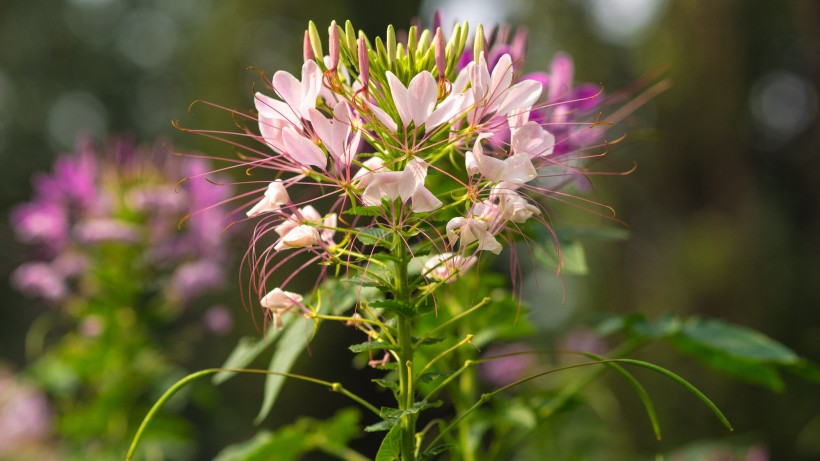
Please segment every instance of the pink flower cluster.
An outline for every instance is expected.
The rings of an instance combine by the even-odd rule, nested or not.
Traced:
[[[525,235],[524,225],[532,220],[546,224],[543,200],[571,181],[554,186],[554,177],[570,178],[584,174],[582,149],[578,147],[576,131],[595,126],[595,122],[579,122],[599,101],[599,92],[591,95],[572,89],[572,64],[564,54],[557,58],[550,73],[532,74],[522,79],[517,74],[527,34],[515,34],[515,60],[509,52],[498,52],[506,39],[495,37],[490,45],[478,29],[471,59],[465,59],[466,25],[457,25],[448,40],[441,29],[409,32],[407,42],[397,44],[389,29],[386,48],[379,39],[374,47],[361,31],[357,38],[349,22],[344,28],[332,23],[329,30],[330,55],[324,56],[315,28],[305,33],[305,60],[299,77],[278,70],[269,82],[275,98],[258,92],[255,97],[256,116],[247,116],[257,127],[238,134],[260,142],[263,147],[252,147],[237,165],[253,171],[271,171],[270,178],[252,182],[263,187],[239,197],[262,195],[244,204],[248,218],[258,218],[254,241],[246,257],[253,274],[251,290],[277,317],[294,306],[303,307],[301,297],[282,291],[296,272],[278,277],[296,254],[306,253],[312,256],[300,269],[321,262],[368,270],[369,255],[400,240],[410,253],[429,257],[422,274],[429,284],[450,282],[474,264],[480,250],[499,254],[504,246],[500,240]],[[377,243],[359,237],[362,233],[379,234]],[[594,140],[588,137],[582,147],[589,148]],[[484,49],[490,49],[492,58],[489,63]]]

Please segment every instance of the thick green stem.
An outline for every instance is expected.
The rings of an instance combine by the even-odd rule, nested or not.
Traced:
[[[409,410],[414,404],[413,374],[414,346],[412,340],[413,317],[409,315],[399,314],[397,325],[398,344],[399,348],[397,352],[400,381],[400,387],[398,407],[402,410]],[[407,273],[407,250],[403,241],[397,233],[394,239],[394,254],[396,258],[395,290],[394,294],[396,298],[409,304],[410,300],[410,290]],[[400,422],[402,435],[401,440],[401,461],[415,461],[415,432],[416,414],[404,414]]]
[[[399,317],[398,327],[399,345],[399,361],[400,383],[399,406],[400,410],[407,410],[411,408],[414,400],[413,395],[413,384],[412,380],[413,372],[413,349],[411,335],[411,320],[407,317],[403,315]],[[402,437],[402,461],[411,461],[415,460],[415,415],[411,414],[407,414],[401,417]]]

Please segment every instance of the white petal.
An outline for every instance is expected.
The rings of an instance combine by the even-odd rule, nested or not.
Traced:
[[[307,225],[299,225],[283,236],[274,248],[278,250],[285,248],[301,248],[319,244],[320,240],[320,236],[318,231],[315,227]]]
[[[523,184],[533,179],[538,175],[532,163],[530,156],[526,154],[516,154],[503,161],[506,165],[506,170],[502,180],[515,184]]]
[[[422,186],[413,194],[411,206],[412,211],[421,213],[422,212],[430,212],[442,206],[442,202],[425,187]]]

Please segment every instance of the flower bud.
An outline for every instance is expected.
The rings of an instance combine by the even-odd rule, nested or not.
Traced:
[[[365,92],[367,91],[369,80],[369,65],[368,50],[364,34],[360,32],[358,44],[359,72],[362,86]]]
[[[335,20],[330,23],[331,24],[329,28],[329,42],[330,64],[330,69],[335,69],[338,67],[340,52],[340,45],[339,30]]]
[[[483,27],[480,23],[477,28],[475,38],[473,50],[474,54],[474,59],[477,63],[480,59],[481,54],[485,49],[485,39]]]
[[[303,49],[303,58],[305,62],[309,61],[314,59],[313,49],[312,48],[308,31],[307,30],[304,32]]]
[[[437,28],[434,40],[436,68],[438,72],[438,76],[441,78],[445,77],[446,67],[446,60],[445,43],[443,35],[441,28]]]
[[[315,24],[312,20],[309,23],[308,33],[310,41],[311,46],[315,57],[320,57],[324,56],[322,48],[321,39]]]

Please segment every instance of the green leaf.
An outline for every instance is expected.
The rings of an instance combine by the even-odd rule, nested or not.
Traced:
[[[611,226],[563,226],[555,230],[560,240],[587,240],[610,241],[621,241],[630,239],[630,232],[627,228]]]
[[[283,330],[278,330],[274,328],[269,328],[263,338],[244,337],[240,339],[236,346],[224,363],[220,368],[233,369],[239,369],[247,367],[250,363],[276,342],[281,335],[290,328],[293,323],[294,316],[289,316],[284,319]],[[212,382],[216,385],[221,384],[236,375],[236,372],[220,371],[212,377]]]
[[[305,454],[318,450],[324,451],[329,447],[344,447],[358,434],[360,417],[358,410],[347,408],[339,411],[330,419],[321,421],[310,418],[301,418],[294,423],[283,427],[274,432],[263,431],[247,441],[227,447],[216,457],[214,461],[265,461],[274,459],[278,461],[296,461],[303,458]]]
[[[453,372],[445,372],[438,371],[434,372],[431,372],[423,374],[418,378],[418,382],[423,383],[428,383],[433,381],[441,377],[445,377],[449,376],[453,374]]]
[[[629,324],[630,332],[637,335],[642,338],[656,340],[669,337],[679,333],[682,327],[680,319],[674,316],[664,315],[653,321],[647,319],[642,316],[634,318]]]
[[[575,241],[560,241],[560,258],[558,249],[551,245],[545,246],[541,245],[534,247],[534,253],[536,260],[550,267],[559,268],[563,274],[582,275],[587,275],[588,269],[584,249],[582,243]]]
[[[303,317],[291,316],[293,325],[282,335],[270,363],[269,370],[282,373],[289,372],[296,360],[305,349],[306,343],[314,325],[310,319]],[[267,417],[285,381],[286,377],[279,375],[267,375],[265,385],[263,403],[259,413],[254,422],[258,425]]]
[[[350,350],[355,353],[374,350],[382,350],[387,349],[394,350],[398,348],[392,344],[386,342],[378,341],[369,341],[349,346]]]
[[[397,409],[399,408],[383,407],[380,410],[380,416],[385,419],[389,420],[398,419],[406,415],[416,414],[428,408],[435,408],[441,406],[443,402],[441,401],[436,401],[431,403],[424,400],[414,402],[413,406],[405,410]]]
[[[395,425],[387,421],[380,421],[380,422],[367,426],[364,429],[365,432],[373,432],[388,431]]]
[[[820,383],[820,367],[813,363],[805,359],[800,359],[797,363],[786,366],[786,369],[796,375],[802,378],[816,383]]]
[[[766,363],[744,359],[704,345],[694,341],[684,336],[679,336],[671,339],[671,343],[681,352],[691,356],[697,360],[714,369],[732,375],[750,383],[762,386],[777,392],[784,390],[784,384],[779,373],[773,364]]]
[[[376,206],[354,206],[344,211],[343,214],[351,215],[364,216],[379,216],[383,214],[383,208]]]
[[[394,461],[399,459],[401,442],[401,427],[398,425],[394,425],[390,430],[383,440],[377,453],[374,461]]]
[[[365,245],[373,246],[376,245],[388,247],[391,243],[389,240],[384,238],[389,232],[378,227],[368,227],[366,228],[357,228],[356,238]]]
[[[798,363],[799,358],[793,351],[776,341],[754,330],[714,320],[694,318],[686,321],[681,332],[687,338],[705,347],[721,351],[724,353],[752,361],[776,363],[786,365]]]
[[[441,342],[445,339],[444,338],[438,337],[428,337],[430,338],[425,338],[421,343],[420,345],[433,345]],[[416,337],[412,337],[412,341],[416,343],[418,342],[420,338]]]
[[[389,299],[385,300],[381,300],[370,303],[371,308],[372,307],[385,309],[386,311],[399,313],[405,315],[412,315],[416,313],[416,309],[412,305],[407,302],[399,300],[393,299]]]
[[[389,390],[397,391],[399,388],[399,383],[393,380],[383,379],[372,379],[371,381],[384,388],[391,389]]]

